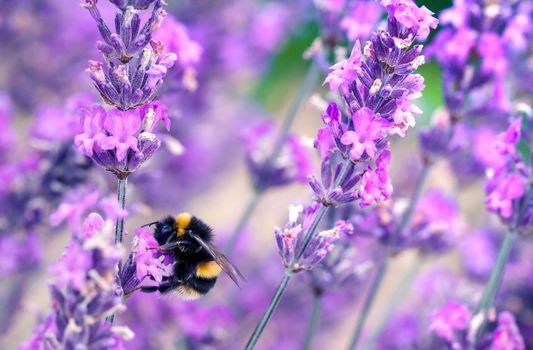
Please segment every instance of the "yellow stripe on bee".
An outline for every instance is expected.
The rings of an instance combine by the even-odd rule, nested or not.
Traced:
[[[191,222],[192,216],[190,213],[181,213],[176,216],[177,234],[178,238],[179,237],[185,234],[185,231]]]
[[[214,261],[208,261],[210,262],[206,262],[200,263],[198,264],[196,272],[196,276],[199,277],[209,279],[217,277],[220,273],[221,271],[221,267]]]
[[[185,285],[183,286],[179,286],[176,290],[177,295],[182,299],[185,300],[195,300],[201,297],[203,294],[197,291],[193,288],[189,286]]]

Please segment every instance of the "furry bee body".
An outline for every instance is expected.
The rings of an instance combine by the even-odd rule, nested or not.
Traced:
[[[153,292],[157,291],[164,293],[175,291],[181,298],[189,300],[196,299],[208,293],[214,286],[222,269],[237,283],[236,275],[243,276],[212,243],[213,236],[211,228],[201,220],[188,213],[181,213],[174,217],[169,216],[155,223],[154,236],[162,249],[171,251],[175,260],[173,267],[173,274],[164,280],[157,286],[145,286],[140,289],[145,292]]]

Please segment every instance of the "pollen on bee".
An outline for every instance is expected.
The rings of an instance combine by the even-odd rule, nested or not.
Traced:
[[[185,229],[189,226],[190,222],[191,222],[192,216],[190,213],[179,213],[176,218],[177,232],[177,236],[181,236],[185,233]]]
[[[199,277],[208,279],[217,277],[220,273],[221,271],[221,267],[214,261],[210,261],[208,262],[200,263],[197,268],[196,275]]]

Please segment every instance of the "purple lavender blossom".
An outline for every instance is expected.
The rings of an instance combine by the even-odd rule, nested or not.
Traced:
[[[318,200],[324,203],[338,204],[331,196],[344,198],[341,204],[360,199],[363,207],[391,197],[392,188],[388,174],[390,159],[387,136],[394,133],[404,136],[407,129],[415,125],[414,114],[420,114],[420,110],[411,104],[411,100],[420,96],[424,87],[422,76],[412,73],[425,61],[421,54],[422,44],[411,47],[415,38],[426,39],[430,28],[436,27],[437,21],[431,16],[432,12],[425,7],[419,8],[411,1],[383,1],[382,5],[387,9],[389,15],[386,29],[373,34],[362,50],[359,41],[355,43],[349,58],[332,66],[324,84],[329,84],[332,91],[340,91],[346,103],[347,111],[347,119],[335,104],[330,104],[326,113],[322,118],[326,126],[319,130],[315,145],[320,150],[322,161],[322,184],[313,176],[309,176],[309,182]],[[333,183],[341,186],[330,190],[332,173],[328,168],[333,166],[335,177],[339,174],[341,159],[349,159],[355,164],[343,178],[336,179]],[[351,190],[360,182],[359,190]],[[374,161],[375,169],[367,163]]]
[[[350,293],[351,286],[363,284],[367,279],[374,266],[373,257],[373,250],[371,246],[366,246],[364,242],[353,237],[354,231],[354,226],[349,222],[342,220],[338,220],[334,226],[340,230],[340,238],[335,244],[334,248],[322,261],[319,265],[310,272],[309,279],[309,283],[315,296],[324,297],[331,295]],[[353,243],[356,241],[357,245]]]
[[[50,216],[50,222],[53,226],[57,226],[66,221],[67,221],[74,234],[77,234],[81,228],[82,219],[87,213],[87,211],[92,209],[97,205],[100,195],[98,191],[88,188],[81,187],[67,193],[63,201]]]
[[[136,268],[137,278],[141,280],[148,276],[152,278],[157,282],[161,282],[163,277],[168,277],[172,272],[171,265],[168,261],[170,257],[159,250],[159,245],[155,239],[150,229],[142,228],[137,230],[134,245],[134,249],[136,253]]]
[[[82,346],[97,349],[103,349],[111,347],[117,349],[123,348],[123,341],[131,339],[134,334],[126,327],[118,327],[105,323],[105,318],[124,308],[120,301],[120,297],[115,292],[114,284],[115,276],[115,266],[120,261],[122,254],[120,248],[112,244],[112,238],[109,231],[111,227],[109,223],[104,226],[104,220],[96,214],[89,216],[84,225],[84,236],[74,236],[60,260],[52,266],[51,271],[55,275],[55,280],[50,286],[53,303],[53,312],[38,329],[32,339],[22,345],[20,349],[47,348],[72,348]]]
[[[522,141],[525,148],[532,149],[529,144],[527,138],[522,138],[522,134],[527,135],[528,130],[522,130],[523,119],[527,128],[527,115],[523,118],[518,118],[510,125],[507,131],[499,135],[493,145],[494,151],[501,159],[496,165],[488,169],[487,173],[488,177],[488,181],[486,185],[487,196],[486,203],[489,211],[499,214],[504,221],[516,226],[521,226],[522,220],[531,205],[528,201],[532,190],[531,183],[533,176],[533,170],[531,167],[531,159],[525,159],[517,150],[518,143]]]
[[[376,143],[383,135],[386,124],[383,120],[375,115],[370,109],[363,107],[356,112],[352,117],[353,126],[355,131],[346,131],[341,138],[341,143],[347,146],[350,145],[349,155],[352,160],[357,161],[363,157],[363,154],[370,158],[374,157],[377,150]]]
[[[155,32],[154,39],[163,43],[165,52],[173,52],[178,56],[177,65],[180,71],[181,81],[184,87],[190,91],[195,91],[198,85],[197,78],[197,72],[203,53],[203,48],[195,41],[191,39],[185,26],[176,20],[173,16],[169,14],[157,32]]]
[[[353,47],[349,57],[345,60],[341,61],[330,67],[334,71],[330,72],[324,81],[324,84],[329,84],[331,90],[335,92],[340,89],[344,93],[346,93],[350,83],[357,78],[357,74],[361,66],[361,53],[359,41],[357,41]]]
[[[246,152],[246,163],[252,176],[254,185],[256,189],[261,190],[273,186],[282,186],[294,182],[306,182],[307,176],[311,171],[311,157],[302,140],[298,137],[294,135],[288,135],[287,139],[278,157],[269,163],[270,154],[275,138],[275,127],[270,123],[265,122],[250,128],[244,131],[242,136],[245,144]]]
[[[526,348],[521,334],[516,324],[514,316],[509,312],[504,311],[499,314],[498,319],[498,326],[492,334],[492,341],[491,345],[490,350],[505,350],[509,349],[518,350],[525,350]]]
[[[372,112],[366,108],[360,110],[360,114],[354,118],[361,127],[360,136],[354,131],[348,131],[348,126],[341,119],[340,111],[335,103],[328,105],[327,113],[321,117],[327,126],[319,130],[315,145],[320,151],[322,160],[321,183],[312,175],[308,175],[308,181],[315,194],[315,199],[325,205],[337,205],[349,203],[361,197],[361,207],[369,205],[384,198],[389,198],[392,192],[392,188],[388,174],[388,168],[390,161],[390,152],[385,150],[377,157],[375,170],[370,165],[359,171],[353,166],[349,173],[345,174],[343,179],[339,179],[340,173],[339,167],[332,171],[333,163],[337,159],[331,156],[337,152],[342,152],[344,158],[349,158],[355,161],[375,156],[378,148],[382,149],[387,143],[375,144],[374,139],[381,134],[382,120],[376,119]],[[367,131],[374,130],[370,134],[364,133],[363,129]],[[354,187],[360,182],[360,190]],[[333,186],[341,181],[337,188]]]
[[[140,108],[126,111],[115,109],[107,111],[102,106],[93,106],[91,110],[85,109],[82,115],[83,132],[77,135],[74,140],[75,145],[86,155],[90,157],[98,164],[121,178],[125,178],[137,169],[152,156],[159,147],[161,143],[153,132],[154,127],[158,121],[163,121],[168,129],[171,121],[168,119],[166,107],[159,101]]]
[[[295,259],[302,246],[307,230],[313,220],[316,210],[316,206],[304,208],[301,206],[291,206],[289,209],[289,220],[284,228],[275,227],[275,235],[279,253],[287,270],[294,272],[298,272],[302,270],[310,270],[317,266],[333,248],[333,243],[340,238],[341,231],[344,232],[345,223],[339,223],[332,228],[315,234],[303,253],[302,257],[297,262]]]
[[[442,339],[451,344],[452,348],[458,348],[460,336],[458,334],[467,330],[470,321],[472,316],[467,306],[456,301],[451,301],[446,304],[433,315],[429,329]]]
[[[177,58],[175,53],[164,53],[163,43],[151,39],[153,33],[158,30],[167,14],[163,8],[164,2],[160,0],[150,1],[141,1],[137,4],[130,4],[123,1],[116,5],[121,10],[115,15],[116,33],[112,33],[100,14],[96,0],[87,0],[81,5],[88,9],[95,21],[103,40],[97,43],[98,50],[102,53],[106,62],[106,67],[99,61],[90,61],[88,71],[97,89],[104,100],[109,104],[123,111],[150,103],[155,99],[157,89],[161,84],[166,73],[174,64]],[[148,20],[141,27],[141,16],[138,14],[152,6],[152,12]]]
[[[94,102],[94,98],[88,94],[75,94],[68,97],[64,105],[46,104],[40,105],[36,110],[36,114],[31,127],[31,136],[41,141],[51,142],[55,141],[64,142],[70,142],[75,135],[81,132],[82,127],[79,122],[82,110],[89,107]],[[62,125],[62,128],[58,128],[57,125]]]
[[[413,238],[414,244],[419,246],[422,253],[435,253],[444,252],[450,249],[461,237],[463,223],[461,219],[458,204],[455,199],[441,191],[435,190],[430,190],[422,196],[416,207],[411,224],[412,235],[417,238]]]
[[[482,339],[478,346],[472,343],[472,332],[477,323],[466,305],[456,301],[450,301],[441,308],[432,316],[432,320],[429,329],[453,349],[466,349],[468,348],[498,350],[510,349],[517,350],[525,350],[525,346],[524,341],[513,315],[507,311],[503,311],[498,314],[497,324],[493,332]]]
[[[174,258],[169,254],[160,250],[158,242],[155,239],[151,230],[147,228],[139,228],[135,233],[131,251],[125,263],[120,269],[118,274],[118,278],[120,282],[123,294],[128,296],[138,288],[146,278],[155,282],[161,282],[163,278],[167,277],[171,275],[174,262]]]
[[[487,229],[483,229],[466,235],[461,242],[460,249],[464,267],[469,276],[478,279],[487,279],[495,264],[497,257],[498,247],[501,243],[501,239],[493,230]]]
[[[367,168],[361,179],[361,187],[358,195],[361,199],[360,207],[364,207],[376,203],[378,203],[382,200],[390,198],[393,189],[388,173],[391,155],[389,151],[383,151],[376,160],[376,167],[374,171],[371,167],[367,167]]]
[[[422,326],[418,317],[419,316],[407,311],[403,312],[399,312],[394,315],[388,326],[384,331],[382,336],[380,337],[377,349],[384,350],[400,350],[418,347],[420,333],[422,330]]]
[[[253,21],[251,29],[251,36],[256,39],[256,44],[257,49],[267,52],[273,52],[283,44],[284,37],[290,28],[293,14],[290,8],[281,2],[268,2],[261,5],[261,7]]]
[[[184,303],[178,302],[173,298],[162,298],[155,294],[140,294],[131,296],[127,302],[128,310],[120,317],[135,334],[135,340],[128,343],[128,349],[140,350],[149,349],[155,349],[171,345],[182,345],[187,347],[196,348],[209,346],[228,350],[235,339],[230,332],[234,327],[236,321],[233,308],[228,305],[217,303],[206,305],[202,303],[192,302]],[[174,330],[169,332],[169,328]]]
[[[366,0],[313,0],[314,4],[319,11],[319,19],[321,23],[322,37],[327,46],[332,47],[342,42],[345,38],[352,43],[357,40],[366,40],[372,33],[376,25],[379,21],[383,13],[384,7],[379,4],[378,1]]]
[[[479,1],[455,1],[453,7],[442,12],[440,18],[445,28],[438,33],[431,48],[431,56],[435,57],[443,69],[444,78],[444,93],[447,107],[455,117],[460,117],[491,116],[497,120],[504,114],[510,111],[509,97],[505,92],[505,79],[509,74],[509,61],[516,46],[516,41],[521,41],[524,37],[520,17],[522,6],[514,6],[509,3],[504,3],[496,5]],[[476,92],[476,99],[470,102],[467,97]],[[516,40],[509,40],[509,34],[514,31]]]
[[[406,28],[412,31],[413,36],[417,37],[421,41],[425,40],[428,36],[431,29],[435,29],[439,21],[431,16],[435,13],[432,12],[424,6],[419,8],[414,2],[407,0],[382,0],[380,3],[388,9],[389,18],[393,16],[398,22]]]
[[[375,25],[379,20],[382,14],[382,9],[375,1],[354,1],[350,6],[348,13],[340,22],[340,28],[344,30],[349,41],[354,41],[357,39],[367,39],[371,34]]]
[[[14,275],[16,273],[23,273],[31,271],[39,266],[43,259],[43,253],[41,243],[41,241],[36,233],[31,232],[21,237],[16,235],[3,232],[0,236],[0,276],[5,277]]]
[[[411,248],[418,249],[423,254],[441,254],[449,250],[457,241],[461,234],[462,223],[456,201],[441,191],[435,190],[429,190],[420,200],[418,204],[414,209],[411,222],[399,232],[403,216],[407,209],[405,200],[398,198],[382,204],[371,210],[357,212],[350,218],[355,228],[355,236],[369,236],[377,239],[395,253]]]

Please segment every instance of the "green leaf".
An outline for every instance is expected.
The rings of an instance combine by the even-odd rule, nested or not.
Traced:
[[[516,147],[517,152],[520,154],[524,161],[527,165],[531,166],[532,151],[531,147],[527,141],[523,136],[528,135],[530,128],[529,130],[530,125],[529,124],[528,116],[524,113],[522,116],[521,135],[523,135]]]
[[[530,145],[529,146],[525,140],[521,139],[519,143],[517,144],[516,148],[519,154],[520,154],[524,161],[527,165],[531,165],[531,161],[532,151]]]

